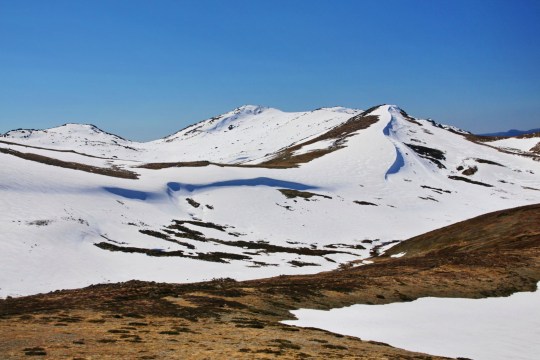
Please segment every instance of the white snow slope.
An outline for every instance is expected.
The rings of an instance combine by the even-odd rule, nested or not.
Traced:
[[[284,324],[306,327],[315,327],[346,335],[359,337],[365,340],[382,341],[404,349],[442,356],[471,358],[478,360],[502,360],[509,359],[532,360],[538,359],[540,352],[540,313],[537,308],[540,303],[540,290],[535,292],[526,292],[516,293],[508,297],[479,299],[445,298],[423,298],[407,303],[395,303],[383,305],[356,305],[327,311],[303,309],[291,311],[299,320],[283,321]]]
[[[0,137],[0,264],[0,296],[18,296],[66,288],[77,288],[96,283],[123,281],[133,279],[172,282],[188,282],[223,277],[243,279],[298,273],[312,273],[335,268],[341,263],[368,257],[371,249],[376,246],[384,250],[391,243],[491,211],[540,202],[540,162],[531,154],[512,154],[470,141],[455,129],[424,120],[408,118],[397,106],[383,105],[364,114],[378,117],[378,121],[344,139],[318,138],[362,112],[343,108],[325,108],[310,112],[286,113],[275,109],[247,106],[191,126],[167,138],[147,143],[134,143],[103,132],[92,126],[71,124],[50,130],[12,131]],[[316,138],[293,153],[304,154],[330,148],[334,151],[293,168],[270,168],[254,166],[272,158],[278,151]],[[45,156],[76,164],[85,164],[100,168],[130,170],[139,174],[138,179],[125,179],[51,165],[22,158],[15,152]],[[155,170],[136,167],[145,163],[208,160],[215,165],[171,167]],[[316,194],[310,198],[289,198],[277,189],[304,191]]]

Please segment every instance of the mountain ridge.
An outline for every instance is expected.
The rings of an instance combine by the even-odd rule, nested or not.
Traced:
[[[114,143],[83,137],[56,137],[51,147],[41,146],[52,138],[40,139],[37,145],[27,141],[0,141],[0,164],[3,169],[0,191],[3,205],[11,210],[0,215],[3,272],[0,276],[0,296],[22,295],[101,282],[133,279],[173,282],[199,281],[219,276],[249,279],[286,274],[303,274],[328,270],[369,257],[372,252],[381,252],[404,239],[491,211],[540,202],[540,156],[527,150],[536,138],[511,139],[525,150],[509,149],[509,145],[481,141],[453,128],[411,116],[397,106],[383,105],[350,114],[336,108],[297,113],[251,108],[247,112],[258,112],[240,117],[217,130],[210,131],[219,120],[206,120],[196,132],[192,128],[178,134],[178,140],[140,145],[118,141]]]

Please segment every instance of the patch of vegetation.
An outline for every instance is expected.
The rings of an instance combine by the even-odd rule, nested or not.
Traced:
[[[239,254],[220,252],[198,253],[195,255],[189,255],[180,250],[174,251],[165,251],[158,249],[150,249],[131,247],[124,247],[104,242],[100,242],[93,245],[105,250],[132,253],[139,253],[157,257],[180,257],[189,258],[213,262],[228,263],[228,260],[251,260],[252,258],[248,256]]]
[[[169,330],[167,331],[160,331],[159,334],[168,335],[180,335],[180,332],[175,330]]]
[[[195,208],[198,208],[201,204],[197,202],[191,198],[186,198],[186,200],[189,204]]]
[[[330,199],[332,199],[332,197],[325,195],[313,193],[311,192],[294,190],[290,189],[278,189],[284,196],[290,199],[296,198],[298,197],[307,200],[315,196]]]
[[[280,348],[285,349],[289,349],[298,350],[302,347],[293,343],[289,340],[281,339],[275,339],[271,341],[277,343]]]
[[[304,247],[290,247],[275,245],[262,241],[255,242],[243,240],[224,240],[213,238],[207,238],[200,232],[188,228],[182,225],[188,223],[199,226],[217,229],[220,230],[225,231],[226,227],[212,223],[208,223],[193,221],[174,220],[174,224],[169,225],[167,229],[180,231],[180,233],[175,233],[174,236],[187,238],[203,242],[212,242],[224,245],[253,250],[259,250],[271,253],[291,253],[300,255],[315,256],[323,256],[336,253],[347,253],[342,251],[335,251],[319,249],[315,249]]]
[[[470,176],[474,174],[478,171],[478,168],[475,166],[469,166],[468,168],[462,171],[462,174],[468,176]]]
[[[479,163],[481,163],[493,165],[502,167],[506,167],[505,166],[499,163],[489,160],[479,158],[475,158],[475,161]]]
[[[37,226],[45,226],[49,225],[52,221],[53,220],[34,220],[36,221],[27,222],[28,225]]]
[[[331,244],[323,246],[326,248],[330,248],[334,249],[339,248],[346,248],[358,250],[362,250],[366,248],[362,245],[358,244],[351,244],[339,243],[337,244]],[[370,242],[372,241],[368,240],[366,240]]]
[[[191,244],[184,242],[179,241],[172,239],[167,235],[157,231],[151,230],[139,230],[140,233],[158,238],[181,245],[193,250],[196,247],[192,244]]]
[[[110,339],[104,338],[106,339],[100,339],[96,341],[99,343],[115,343],[118,341],[115,339]]]
[[[355,200],[353,202],[359,205],[375,206],[379,206],[376,204],[371,202]]]
[[[34,347],[30,348],[26,348],[23,350],[26,356],[46,356],[47,354],[44,348],[40,347]]]
[[[348,348],[344,346],[340,345],[328,344],[323,344],[322,346],[326,348],[332,349],[343,350],[347,350]]]
[[[234,319],[230,321],[234,323],[235,323],[235,327],[242,328],[250,328],[261,329],[265,328],[265,323],[259,320],[255,319]]]
[[[453,180],[463,181],[469,183],[486,187],[493,187],[493,185],[473,180],[459,176],[453,176],[451,175],[447,177]]]
[[[438,168],[443,169],[447,168],[442,164],[441,160],[446,160],[446,158],[443,151],[419,145],[409,144],[406,143],[406,145],[421,157],[426,159],[436,164]]]
[[[300,261],[296,260],[292,260],[288,262],[288,263],[295,267],[313,266],[320,266],[320,264],[305,262]]]
[[[438,200],[430,196],[424,197],[419,196],[420,199],[424,200],[428,200],[432,201],[439,202]]]
[[[433,190],[433,191],[441,194],[444,193],[451,193],[451,191],[442,189],[440,188],[433,187],[425,185],[421,185],[422,188]]]
[[[185,223],[201,227],[215,229],[224,232],[227,227],[226,226],[218,225],[214,223],[210,222],[197,221],[191,220],[186,220],[182,221],[174,221],[177,223]]]

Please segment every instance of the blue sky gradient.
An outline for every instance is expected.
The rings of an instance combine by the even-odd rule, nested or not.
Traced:
[[[0,133],[15,128],[46,128],[69,122],[92,123],[103,129],[134,140],[151,140],[170,134],[190,124],[230,110],[244,104],[258,104],[295,112],[326,106],[364,108],[383,103],[397,104],[414,116],[427,117],[475,132],[492,132],[511,128],[530,129],[540,125],[540,1],[419,0],[339,1],[292,0],[252,1],[243,0],[149,1],[126,0],[58,1],[0,0]]]

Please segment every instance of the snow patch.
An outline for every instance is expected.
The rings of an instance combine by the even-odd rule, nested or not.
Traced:
[[[511,359],[536,360],[540,351],[540,312],[538,308],[540,301],[540,291],[531,292],[520,292],[504,298],[471,299],[451,298],[423,298],[407,303],[395,303],[383,305],[358,305],[327,311],[303,309],[291,311],[299,320],[282,321],[284,324],[303,327],[314,327],[341,334],[358,337],[365,340],[381,341],[400,348],[442,356],[473,358],[479,360],[498,360]]]

